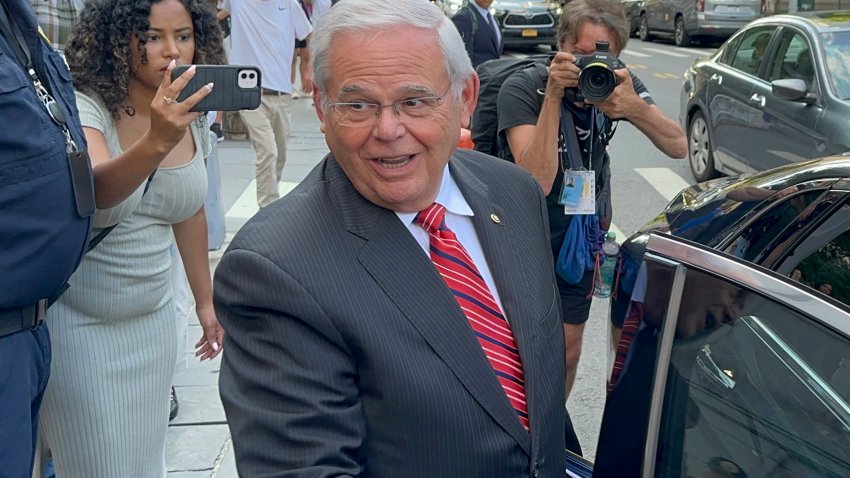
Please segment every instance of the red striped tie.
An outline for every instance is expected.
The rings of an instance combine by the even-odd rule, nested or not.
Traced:
[[[522,425],[528,430],[529,426],[522,365],[511,329],[500,308],[471,258],[457,239],[456,235],[444,224],[445,209],[442,205],[435,203],[418,214],[415,221],[430,234],[430,256],[436,268],[446,283],[464,313],[498,380],[502,386]]]

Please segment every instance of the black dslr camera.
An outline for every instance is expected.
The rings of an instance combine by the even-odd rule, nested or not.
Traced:
[[[582,102],[586,99],[593,101],[603,101],[609,97],[619,82],[613,71],[624,66],[617,57],[609,52],[609,43],[605,41],[596,41],[596,52],[588,55],[576,55],[576,65],[581,69],[578,88],[566,88],[565,93],[566,98],[574,102]]]

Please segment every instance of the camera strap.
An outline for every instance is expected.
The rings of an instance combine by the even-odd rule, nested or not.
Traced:
[[[567,161],[560,161],[562,169],[580,170],[584,168],[584,162],[581,153],[581,149],[578,141],[577,134],[571,111],[562,103],[560,121],[561,133],[564,140],[564,150],[561,154],[562,158],[565,153]],[[593,126],[591,126],[591,145],[593,140],[592,135]]]

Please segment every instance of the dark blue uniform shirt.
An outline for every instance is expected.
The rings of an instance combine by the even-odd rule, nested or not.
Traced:
[[[61,129],[51,118],[37,96],[31,80],[17,61],[15,54],[15,40],[0,35],[0,310],[29,306],[42,299],[55,299],[59,295],[84,254],[88,240],[91,217],[82,217],[77,213],[64,134]],[[36,71],[63,110],[71,134],[79,149],[85,149],[85,142],[74,97],[70,74],[63,58],[38,35],[36,19],[27,0],[5,0],[28,45]]]

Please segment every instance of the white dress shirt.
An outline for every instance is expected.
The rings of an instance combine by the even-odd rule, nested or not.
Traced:
[[[493,295],[494,299],[504,313],[499,294],[494,282],[486,259],[472,221],[473,212],[451,175],[448,166],[445,166],[439,193],[435,201],[446,208],[445,222],[448,228],[453,231],[474,262],[485,282]],[[420,245],[424,253],[430,258],[430,236],[426,230],[414,222],[417,213],[395,213]]]

